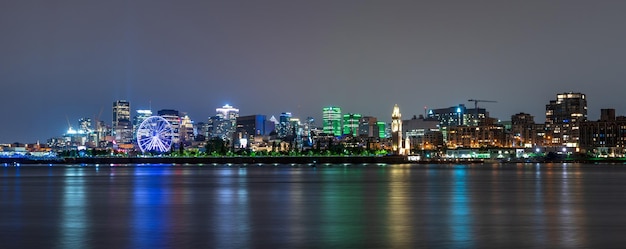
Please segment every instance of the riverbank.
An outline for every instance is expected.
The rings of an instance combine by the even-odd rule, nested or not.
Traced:
[[[78,164],[308,164],[312,165],[321,164],[405,164],[409,163],[418,164],[485,163],[485,164],[500,163],[589,163],[626,164],[626,160],[622,159],[594,159],[560,160],[535,159],[531,160],[522,159],[516,160],[470,159],[423,159],[418,161],[412,160],[413,158],[405,156],[286,156],[264,157],[245,157],[239,156],[227,157],[222,157],[89,157],[47,158],[0,158],[0,164],[9,165],[25,164],[67,165]]]
[[[0,163],[5,164],[57,164],[61,165],[74,164],[215,164],[294,164],[343,164],[347,163],[352,164],[394,164],[417,163],[484,163],[484,160],[480,159],[446,160],[448,161],[433,160],[425,161],[410,161],[407,156],[288,156],[266,157],[247,157],[235,156],[233,157],[89,157],[67,158],[47,158],[43,159],[27,158],[0,158]]]

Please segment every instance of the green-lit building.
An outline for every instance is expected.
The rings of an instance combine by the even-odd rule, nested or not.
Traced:
[[[347,135],[351,134],[353,136],[358,136],[359,128],[359,122],[363,115],[359,114],[349,114],[351,113],[343,115],[343,131],[342,135]]]
[[[379,121],[375,124],[377,124],[379,133],[379,137],[381,138],[385,138],[387,137],[386,132],[386,126],[385,122],[381,121]]]
[[[323,132],[327,134],[332,134],[336,136],[340,136],[342,133],[341,118],[341,108],[337,107],[324,107],[323,110]]]

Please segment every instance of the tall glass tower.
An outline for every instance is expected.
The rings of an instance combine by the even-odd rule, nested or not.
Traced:
[[[132,137],[133,133],[130,115],[130,103],[125,100],[118,100],[113,103],[113,116],[112,129],[113,135],[117,143],[126,144],[132,144]]]
[[[323,110],[323,132],[327,134],[332,134],[336,136],[340,136],[342,134],[341,127],[342,129],[341,122],[341,109],[338,107],[324,107]]]

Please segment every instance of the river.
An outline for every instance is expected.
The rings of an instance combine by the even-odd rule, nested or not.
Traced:
[[[303,165],[150,165],[97,166],[93,165],[43,166],[24,165],[0,167],[0,248],[332,248],[624,248],[626,240],[626,165],[592,164],[431,164],[381,165],[377,164]]]

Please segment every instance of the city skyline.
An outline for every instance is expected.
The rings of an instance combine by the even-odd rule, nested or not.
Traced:
[[[621,30],[621,24],[626,22],[626,2],[565,1],[504,3],[496,1],[476,3],[327,1],[305,2],[221,3],[152,1],[148,4],[120,1],[97,3],[41,2],[33,4],[17,1],[2,4],[0,28],[4,36],[0,44],[0,81],[3,89],[0,103],[10,111],[11,122],[5,121],[0,132],[0,143],[44,141],[67,130],[67,119],[74,125],[79,118],[96,118],[111,123],[111,102],[118,100],[130,100],[134,109],[174,109],[188,113],[195,122],[202,122],[212,115],[215,107],[231,104],[242,110],[242,115],[264,114],[269,116],[288,111],[299,117],[313,116],[320,127],[322,106],[340,106],[343,111],[376,117],[388,123],[393,104],[400,106],[405,117],[422,114],[424,108],[443,108],[460,104],[473,107],[469,99],[494,100],[498,103],[479,103],[491,116],[504,120],[519,112],[531,113],[537,122],[545,122],[545,105],[559,92],[585,92],[589,101],[589,120],[598,120],[601,108],[615,108],[618,116],[626,114],[626,106],[620,95],[626,90],[624,65],[626,36]]]

